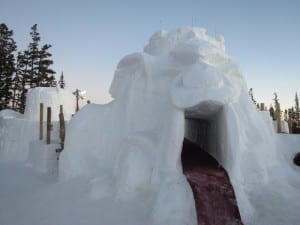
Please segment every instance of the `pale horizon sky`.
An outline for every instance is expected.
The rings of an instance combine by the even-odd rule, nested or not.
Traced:
[[[184,26],[194,26],[206,28],[208,35],[224,35],[227,51],[239,65],[247,83],[248,88],[253,88],[255,97],[258,102],[265,102],[268,107],[272,103],[273,93],[277,92],[280,101],[284,109],[293,105],[296,91],[300,96],[300,1],[294,0],[254,0],[250,1],[240,0],[226,0],[222,1],[210,0],[136,1],[138,0],[119,1],[113,0],[109,1],[93,0],[80,1],[72,0],[0,0],[0,23],[4,23],[14,31],[14,38],[18,46],[18,50],[25,50],[30,40],[30,28],[33,24],[38,23],[38,31],[41,35],[41,44],[47,43],[53,46],[50,50],[54,64],[53,68],[56,72],[57,79],[64,72],[67,85],[72,91],[77,88],[87,90],[87,98],[96,103],[106,103],[109,99],[108,90],[117,64],[125,55],[135,52],[141,52],[153,33],[161,29],[169,30]]]

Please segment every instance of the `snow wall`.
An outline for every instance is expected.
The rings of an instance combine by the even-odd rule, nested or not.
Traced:
[[[2,110],[0,113],[0,160],[19,160],[23,161],[28,159],[30,148],[29,150],[30,141],[37,141],[39,137],[39,121],[40,103],[44,103],[44,121],[46,121],[46,115],[47,107],[52,107],[52,119],[53,123],[52,140],[59,142],[58,118],[60,105],[64,105],[64,112],[65,120],[70,120],[72,114],[75,113],[75,99],[71,92],[60,88],[44,87],[39,87],[37,88],[29,89],[26,98],[26,106],[24,115],[11,110]],[[46,122],[44,122],[44,133],[46,130]]]
[[[245,81],[238,67],[226,53],[223,37],[209,37],[204,29],[184,27],[173,31],[160,31],[154,34],[142,53],[134,53],[123,58],[118,65],[109,91],[115,100],[105,105],[88,105],[73,117],[69,125],[65,143],[65,149],[61,155],[59,169],[59,174],[62,181],[77,177],[85,177],[91,180],[90,186],[93,198],[100,199],[108,196],[124,201],[148,192],[155,193],[152,213],[153,225],[170,225],[197,224],[192,192],[182,172],[181,159],[182,144],[185,134],[185,118],[201,119],[210,124],[208,146],[208,151],[226,168],[234,187],[241,215],[245,224],[249,224],[255,212],[250,198],[251,192],[255,186],[270,182],[268,168],[272,168],[277,156],[275,149],[275,134],[272,122],[267,112],[259,112],[249,97]]]

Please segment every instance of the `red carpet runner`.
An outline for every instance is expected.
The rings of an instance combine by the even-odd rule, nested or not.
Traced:
[[[197,213],[198,225],[243,225],[240,216],[235,197],[234,191],[226,171],[213,157],[193,143],[185,139],[183,145],[182,158],[183,170],[192,189],[194,195]]]

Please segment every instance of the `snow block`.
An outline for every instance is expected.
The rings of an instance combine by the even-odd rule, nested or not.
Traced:
[[[29,148],[29,142],[38,138],[38,122],[30,121],[18,118],[6,118],[0,117],[0,160],[14,160],[23,161],[28,158]]]

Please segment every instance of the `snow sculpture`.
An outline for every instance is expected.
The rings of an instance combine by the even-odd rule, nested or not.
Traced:
[[[109,91],[115,100],[106,105],[88,105],[73,117],[69,125],[64,148],[60,161],[60,179],[65,180],[80,176],[88,177],[91,181],[91,194],[93,198],[115,197],[120,200],[125,201],[145,193],[155,193],[152,215],[154,225],[167,225],[197,224],[192,192],[182,172],[181,161],[182,144],[185,134],[185,117],[206,119],[210,123],[209,152],[227,169],[234,187],[243,220],[246,224],[252,218],[254,210],[251,203],[248,190],[260,183],[268,182],[267,168],[270,167],[276,154],[271,154],[264,149],[275,149],[274,132],[271,121],[266,115],[259,112],[250,100],[244,79],[238,67],[226,53],[223,37],[209,37],[204,29],[184,27],[173,31],[159,31],[153,35],[142,53],[134,53],[123,58],[118,65]],[[268,157],[267,162],[257,155]]]

